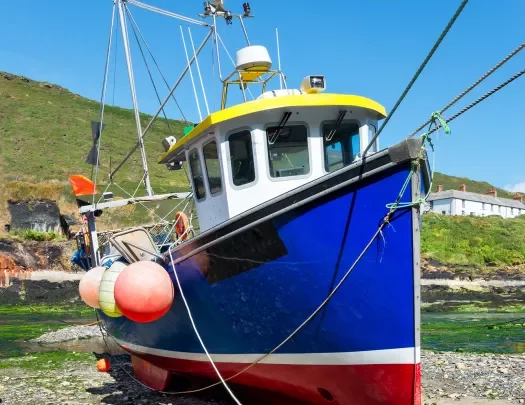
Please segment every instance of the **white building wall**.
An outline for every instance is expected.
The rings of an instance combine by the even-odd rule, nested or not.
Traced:
[[[447,199],[432,201],[432,208],[429,207],[429,211],[436,213],[448,215],[483,216],[499,216],[503,218],[514,218],[520,215],[525,215],[525,204],[523,209],[513,208],[495,204],[484,203],[454,198]]]
[[[444,199],[442,200],[437,200],[432,202],[430,211],[436,213],[447,215],[454,215],[452,212],[453,209],[452,204],[452,199]]]

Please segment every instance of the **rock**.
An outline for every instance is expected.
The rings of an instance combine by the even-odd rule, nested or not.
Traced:
[[[504,368],[499,368],[498,371],[503,374],[507,374],[509,373],[509,369],[507,368],[502,367]]]
[[[456,363],[455,365],[456,369],[462,370],[466,368],[465,364],[463,363]]]

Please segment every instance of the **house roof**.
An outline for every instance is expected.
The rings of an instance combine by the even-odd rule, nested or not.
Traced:
[[[504,206],[514,208],[525,209],[525,204],[519,201],[505,198],[494,197],[489,195],[484,195],[471,192],[465,192],[457,190],[448,190],[440,192],[431,193],[427,200],[430,201],[434,201],[453,198],[458,199],[484,203]]]

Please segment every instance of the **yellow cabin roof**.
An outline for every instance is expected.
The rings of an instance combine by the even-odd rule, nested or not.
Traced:
[[[386,111],[384,107],[378,103],[370,99],[364,97],[353,95],[329,94],[320,93],[322,94],[310,94],[283,96],[256,100],[240,104],[212,113],[191,131],[174,145],[159,159],[158,163],[167,163],[173,157],[178,155],[184,149],[186,144],[190,141],[206,131],[212,126],[224,122],[248,115],[260,112],[279,108],[294,107],[327,107],[331,106],[342,107],[359,107],[375,112],[379,119],[386,118]]]

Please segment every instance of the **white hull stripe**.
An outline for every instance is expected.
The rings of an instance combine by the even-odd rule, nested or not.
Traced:
[[[420,362],[420,347],[414,348],[406,348],[366,351],[354,352],[322,353],[301,353],[297,354],[279,353],[273,354],[260,362],[266,364],[316,365],[352,365],[397,364],[416,364]],[[129,343],[115,338],[118,344],[130,350],[138,353],[155,355],[160,357],[195,361],[210,362],[205,354],[173,351],[152,348]],[[264,355],[262,354],[215,354],[211,353],[212,359],[217,363],[226,363],[249,364],[255,362]]]

